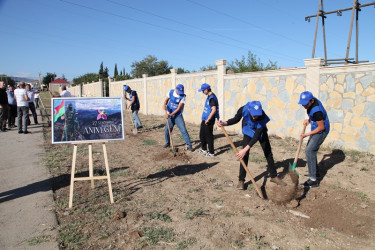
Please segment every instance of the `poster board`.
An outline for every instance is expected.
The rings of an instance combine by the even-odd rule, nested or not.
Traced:
[[[123,120],[123,102],[121,97],[117,98],[106,97],[100,98],[73,98],[52,98],[51,102],[52,113],[51,111],[52,121],[52,144],[65,143],[85,143],[116,140],[125,140],[125,134]]]

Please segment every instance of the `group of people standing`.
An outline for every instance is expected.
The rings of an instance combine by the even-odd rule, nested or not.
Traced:
[[[217,127],[235,125],[242,120],[242,134],[243,132],[242,149],[237,153],[237,158],[242,159],[247,166],[248,163],[250,150],[256,142],[260,143],[262,149],[267,162],[267,171],[270,177],[270,181],[282,186],[286,185],[277,174],[268,133],[267,123],[271,120],[264,111],[262,105],[259,101],[252,101],[239,108],[234,117],[226,121],[220,120],[218,99],[212,90],[209,84],[203,83],[198,91],[207,96],[203,109],[200,128],[200,150],[197,152],[207,157],[215,157],[214,150],[214,143],[213,128],[216,120]],[[317,152],[327,136],[330,130],[330,126],[327,113],[321,102],[309,91],[305,91],[300,94],[299,104],[303,106],[307,112],[308,118],[303,121],[303,125],[311,124],[311,131],[306,133],[304,132],[299,135],[301,139],[309,137],[306,148],[306,158],[309,172],[307,181],[301,185],[309,188],[319,186],[319,182],[320,178],[317,160]],[[184,85],[178,84],[175,89],[170,90],[166,95],[163,107],[167,121],[165,125],[165,144],[163,148],[170,147],[170,138],[169,134],[173,129],[176,124],[180,131],[189,151],[193,151],[189,135],[184,122],[183,114],[184,106],[186,102],[186,96],[184,92]],[[132,90],[129,86],[125,85],[123,90],[130,94],[130,99],[125,96],[130,102],[127,108],[132,108],[133,116],[136,126],[142,126],[138,117],[139,101],[136,91]],[[240,163],[237,189],[245,190],[245,183],[246,171]]]
[[[31,124],[29,117],[29,110],[31,111],[33,116],[34,124],[38,124],[36,110],[39,106],[39,91],[32,89],[31,85],[23,82],[20,83],[17,88],[11,85],[8,86],[8,90],[6,84],[2,81],[0,81],[0,131],[5,132],[10,129],[17,127],[19,134],[28,134],[27,126]],[[16,116],[17,118],[17,126],[16,123]]]

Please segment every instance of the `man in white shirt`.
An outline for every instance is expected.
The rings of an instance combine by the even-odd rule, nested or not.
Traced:
[[[21,134],[21,133],[28,134],[27,127],[27,120],[29,109],[29,100],[30,100],[27,94],[27,92],[25,88],[25,84],[26,83],[22,82],[19,84],[19,88],[17,88],[14,92],[14,96],[16,100],[17,104],[17,117],[18,133]],[[22,123],[22,119],[23,117],[23,121]]]
[[[72,96],[70,92],[67,90],[66,91],[66,86],[63,86],[62,89],[63,90],[61,94],[60,93],[60,97],[71,97]]]
[[[29,103],[29,109],[32,113],[34,122],[34,124],[38,124],[37,115],[34,102],[34,96],[36,92],[35,90],[31,89],[31,85],[30,84],[26,84],[26,88],[29,99],[28,105]],[[30,121],[28,117],[28,126],[30,123]]]

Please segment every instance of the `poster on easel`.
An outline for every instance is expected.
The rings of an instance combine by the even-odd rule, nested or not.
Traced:
[[[125,140],[125,134],[123,122],[123,102],[121,97],[119,98],[104,97],[104,98],[51,98],[52,118],[52,144],[65,143],[77,143],[119,140]]]

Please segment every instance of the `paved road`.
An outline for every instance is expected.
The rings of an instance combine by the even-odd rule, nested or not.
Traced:
[[[50,177],[47,168],[42,164],[43,142],[43,130],[42,125],[32,125],[28,127],[31,134],[18,134],[16,128],[6,132],[0,132],[0,249],[59,249],[57,240],[57,222],[54,210],[54,204],[50,181]],[[44,239],[48,239],[48,241],[33,245],[32,244]]]

